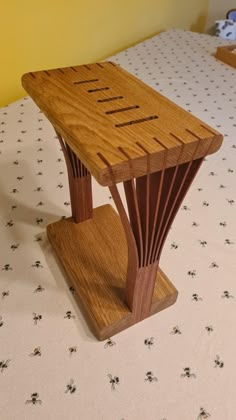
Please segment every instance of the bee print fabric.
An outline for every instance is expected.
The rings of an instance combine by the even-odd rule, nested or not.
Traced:
[[[73,287],[67,281],[46,237],[46,225],[70,215],[70,201],[66,169],[63,155],[51,125],[28,96],[0,110],[0,362],[0,419],[5,420],[79,420],[204,420],[234,420],[236,408],[235,396],[236,378],[235,360],[236,344],[236,206],[236,70],[213,58],[216,47],[227,42],[216,37],[177,30],[170,30],[110,58],[176,103],[225,135],[223,145],[217,153],[206,158],[183,203],[170,231],[161,259],[161,267],[180,292],[176,304],[117,335],[103,342],[97,341],[91,333],[79,309]],[[108,190],[93,182],[94,206],[113,202]]]

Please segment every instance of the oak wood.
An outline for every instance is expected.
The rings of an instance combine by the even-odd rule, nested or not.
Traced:
[[[48,226],[47,231],[49,239],[54,249],[77,293],[87,319],[97,338],[103,340],[115,334],[132,325],[137,321],[125,303],[125,292],[127,261],[127,245],[124,231],[119,216],[109,204],[94,209],[93,219],[75,225],[71,218],[61,220]],[[176,301],[177,291],[161,270],[159,269],[155,282],[150,315],[170,306]],[[140,272],[139,280],[142,280],[142,273]]]
[[[233,45],[230,45],[218,47],[215,55],[218,59],[235,68],[236,68],[236,53],[232,51],[236,49],[236,44]]]
[[[101,185],[112,185],[113,181],[116,183],[128,180],[161,170],[165,159],[165,166],[168,168],[191,160],[197,143],[200,143],[197,152],[196,159],[215,152],[220,146],[222,142],[222,135],[151,88],[115,64],[108,62],[28,73],[21,78],[23,86],[85,166]],[[179,161],[179,152],[182,147],[181,161]],[[112,168],[113,180],[111,176],[110,167]],[[132,159],[132,171],[130,165]]]

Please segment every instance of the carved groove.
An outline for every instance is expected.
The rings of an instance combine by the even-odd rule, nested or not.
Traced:
[[[133,120],[121,123],[115,125],[115,127],[119,128],[130,125],[141,123],[156,119],[159,117],[155,115],[153,116],[151,116],[135,120]]]
[[[113,97],[101,99],[97,100],[98,103],[108,102],[116,100],[123,99],[123,96],[115,96],[117,97]]]
[[[111,89],[108,87],[101,87],[103,88],[90,89],[89,88],[88,93],[92,93],[102,91]]]
[[[88,80],[76,81],[73,82],[73,84],[83,84],[93,82],[99,81],[99,79],[92,79]]]
[[[107,115],[112,114],[118,113],[130,110],[139,108],[139,106],[137,105],[133,105],[135,106],[131,106],[127,107],[114,110],[108,111],[106,113]]]

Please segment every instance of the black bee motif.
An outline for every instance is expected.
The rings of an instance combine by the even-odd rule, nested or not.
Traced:
[[[23,180],[24,177],[23,176],[19,176],[16,178],[18,181]]]
[[[38,399],[39,395],[37,392],[35,392],[31,394],[31,399],[27,400],[26,400],[25,404],[31,404],[33,405],[40,404],[41,406],[42,402],[39,398]]]
[[[14,210],[18,207],[16,205],[12,205],[11,208],[11,210]]]
[[[39,176],[43,175],[43,172],[39,172],[35,175]]]
[[[114,390],[115,390],[115,386],[119,384],[120,383],[119,378],[120,377],[114,376],[114,377],[110,374],[108,374],[109,382],[111,385],[111,389]]]
[[[19,191],[15,188],[13,188],[11,192],[11,193],[16,194],[14,193],[19,193]]]
[[[69,347],[69,350],[68,348],[70,356],[72,356],[72,354],[77,352],[77,347],[75,346],[71,347]]]
[[[234,296],[229,294],[229,292],[228,291],[224,291],[223,293],[224,294],[220,296],[223,298],[228,298],[226,299],[233,298],[234,298]]]
[[[228,173],[233,173],[235,171],[233,169],[229,168],[228,171]]]
[[[219,266],[216,262],[212,262],[210,266],[210,268],[219,268]]]
[[[111,347],[112,347],[117,344],[112,340],[110,339],[112,338],[108,338],[106,344],[105,342],[104,348]]]
[[[226,227],[227,225],[228,224],[224,221],[225,222],[220,222],[219,225],[223,227]]]
[[[189,211],[190,209],[187,205],[183,205],[185,206],[182,206],[181,210]]]
[[[67,311],[65,316],[63,317],[69,319],[75,318],[75,317],[72,313],[72,311]]]
[[[14,224],[15,223],[11,220],[8,222],[7,222],[5,226],[12,227]]]
[[[151,338],[146,338],[144,341],[144,343],[150,350],[151,348],[154,344],[154,337],[149,337]]]
[[[214,368],[215,367],[223,368],[224,366],[224,362],[220,360],[220,359],[219,355],[216,355],[216,359],[214,360],[215,364]]]
[[[209,174],[209,176],[216,176],[217,174],[215,172],[211,171]]]
[[[188,367],[184,367],[186,368],[183,368],[184,373],[180,375],[182,376],[180,377],[192,378],[196,378],[196,375],[193,373],[191,373],[191,369]]]
[[[225,239],[225,242],[223,242],[227,245],[232,245],[235,243],[233,242],[229,239]]]
[[[2,299],[3,299],[8,296],[9,296],[9,291],[3,291],[2,294]]]
[[[199,240],[200,245],[203,247],[205,247],[207,245],[207,241],[203,240]]]
[[[43,266],[39,260],[38,260],[36,261],[35,261],[34,265],[33,263],[31,267],[38,268],[43,268]]]
[[[17,248],[18,250],[19,244],[12,244],[10,248],[11,248],[11,250],[15,251]]]
[[[63,184],[61,183],[60,182],[57,186],[57,188],[61,189],[62,187],[63,189]]]
[[[171,245],[171,249],[178,249],[178,244],[177,244],[174,242],[172,242]]]
[[[38,314],[38,315],[35,313],[33,313],[34,326],[35,325],[37,325],[38,321],[42,320],[42,315]]]
[[[196,275],[196,270],[189,270],[188,273],[188,275],[192,277],[193,279]]]
[[[69,206],[70,204],[70,202],[64,202],[65,207],[66,206]]]
[[[221,189],[225,189],[226,187],[226,186],[222,184],[218,187]]]
[[[4,324],[3,319],[2,321],[2,316],[0,316],[0,326],[1,328]]]
[[[43,219],[41,218],[36,218],[36,224],[38,225],[43,222]]]
[[[37,285],[39,286],[34,290],[34,294],[35,293],[41,292],[45,290],[41,285]]]
[[[206,412],[206,411],[205,409],[201,407],[200,410],[200,412],[197,418],[197,420],[204,420],[210,417],[210,413]]]
[[[193,294],[192,295],[192,300],[197,301],[201,301],[204,300],[200,297],[199,296],[199,295],[195,293]]]
[[[36,141],[38,142],[42,142],[44,140],[41,138],[37,138]]]
[[[7,369],[10,361],[10,359],[9,359],[5,361],[4,360],[0,361],[0,371],[3,372],[4,372],[5,369]]]
[[[192,224],[193,227],[198,227],[200,225],[198,223],[194,221]]]
[[[76,384],[75,386],[74,381],[72,378],[69,383],[69,385],[68,383],[66,389],[65,393],[69,393],[68,392],[71,394],[75,393],[76,389]]]
[[[37,149],[37,152],[39,152],[43,151],[43,148],[39,147],[41,148]]]
[[[60,175],[64,174],[64,171],[60,171],[59,174]]]
[[[37,163],[39,164],[43,163],[43,160],[41,159],[37,159]]]
[[[233,205],[234,204],[234,200],[232,199],[227,199],[228,203],[231,205]]]
[[[182,334],[178,326],[174,326],[171,332],[169,333],[173,335],[176,334]]]
[[[42,187],[36,187],[38,188],[34,189],[35,192],[39,192],[43,191]]]
[[[3,268],[1,269],[5,271],[10,271],[14,269],[9,265],[11,264],[5,264]]]
[[[32,357],[37,356],[41,356],[42,352],[41,354],[41,349],[42,348],[38,347],[34,349],[32,353],[31,353],[28,355]]]
[[[158,378],[154,376],[152,372],[151,371],[147,371],[145,375],[147,377],[143,380],[150,382],[148,383],[157,382],[158,380]]]
[[[44,239],[40,236],[38,236],[35,240],[35,242],[39,242],[43,240]]]
[[[213,327],[210,325],[206,326],[205,328],[209,335],[212,331],[213,333]]]
[[[208,207],[209,205],[209,203],[205,201],[203,201],[202,205]]]
[[[69,289],[72,294],[74,294],[75,290],[73,286],[70,286]]]
[[[63,161],[60,157],[59,159],[58,157],[57,162],[62,162]]]
[[[45,204],[41,201],[37,203],[36,206],[36,207],[43,206]]]

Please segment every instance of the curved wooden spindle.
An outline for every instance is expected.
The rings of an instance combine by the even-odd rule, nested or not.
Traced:
[[[73,151],[58,132],[56,132],[58,138],[63,152],[64,154],[67,167],[70,194],[72,214],[72,217],[75,223],[78,223],[86,220],[92,218],[93,211],[92,210],[92,193],[91,174],[82,163]]]

